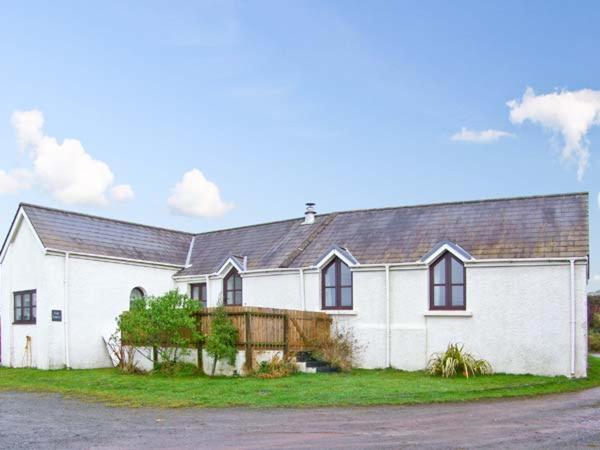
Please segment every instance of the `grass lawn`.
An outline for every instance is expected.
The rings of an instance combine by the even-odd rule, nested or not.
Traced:
[[[526,375],[506,375],[502,374],[466,379],[444,379],[429,376],[421,372],[406,372],[394,370],[356,370],[349,374],[300,374],[278,379],[238,378],[213,378],[195,375],[181,375],[170,377],[158,374],[142,375],[125,375],[114,369],[70,370],[45,371],[33,369],[20,369],[0,368],[0,391],[4,390],[57,393],[84,400],[97,401],[116,406],[191,407],[226,407],[231,406],[268,407],[350,406],[412,404],[526,396],[579,390],[600,385],[600,358],[590,357],[588,379],[573,380],[563,377],[549,377]]]

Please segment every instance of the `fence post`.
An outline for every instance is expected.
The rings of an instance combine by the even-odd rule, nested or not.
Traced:
[[[252,359],[253,355],[252,355],[251,330],[251,318],[250,313],[246,311],[244,314],[245,318],[245,367],[248,374],[252,370],[253,364]]]
[[[284,359],[287,358],[288,354],[289,346],[289,315],[284,313],[283,318],[283,329],[284,349],[283,348],[284,355]]]

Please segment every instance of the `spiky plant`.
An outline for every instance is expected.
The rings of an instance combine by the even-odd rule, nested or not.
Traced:
[[[490,363],[483,359],[477,359],[471,354],[464,351],[464,345],[450,343],[445,352],[436,353],[432,355],[427,367],[427,372],[432,375],[446,377],[446,378],[461,375],[467,378],[471,376],[491,374],[493,372]]]

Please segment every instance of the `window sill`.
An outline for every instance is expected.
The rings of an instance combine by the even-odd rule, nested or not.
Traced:
[[[36,325],[36,322],[34,321],[17,321],[19,322],[14,322],[11,324],[16,325]]]
[[[424,313],[424,317],[472,317],[472,312],[465,310],[431,310],[433,311],[428,311]]]
[[[324,312],[330,315],[337,315],[356,316],[358,313],[358,311],[354,309],[352,310],[345,310],[341,309],[337,310],[333,309],[325,309],[321,311]]]

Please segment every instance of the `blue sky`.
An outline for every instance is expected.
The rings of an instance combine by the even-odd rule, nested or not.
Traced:
[[[107,1],[93,7],[87,2],[14,2],[4,5],[0,21],[0,168],[5,179],[0,225],[5,231],[20,200],[186,230],[199,231],[300,216],[305,201],[315,201],[319,212],[370,207],[589,190],[592,269],[591,289],[600,289],[600,242],[594,231],[600,219],[600,116],[586,121],[572,111],[598,112],[600,59],[595,56],[600,35],[600,4],[579,2],[576,8],[560,2],[348,2],[144,2],[128,4]],[[68,166],[49,159],[62,151],[70,150],[89,176],[76,179]],[[14,116],[17,111],[43,114],[43,127],[27,128],[32,116]],[[189,204],[196,188],[201,190],[209,206]],[[97,191],[81,199],[81,184]],[[26,135],[22,151],[17,141],[19,130]],[[529,86],[535,91],[529,99],[522,98]],[[464,139],[451,139],[465,127]],[[111,194],[116,185],[123,189],[116,196]],[[578,180],[578,165],[586,168]]]

